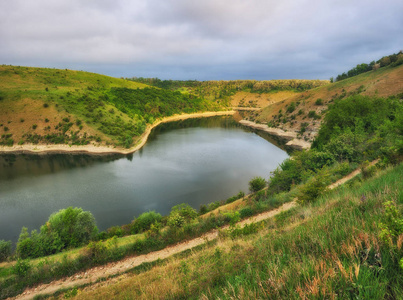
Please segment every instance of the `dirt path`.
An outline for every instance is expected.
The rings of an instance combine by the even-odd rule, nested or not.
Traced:
[[[332,184],[328,186],[328,189],[333,189],[343,184],[361,173],[361,168],[359,168],[357,169],[348,175],[339,180]],[[368,167],[372,166],[379,162],[379,159],[373,161],[370,163],[369,163]]]
[[[31,299],[40,294],[52,294],[61,289],[65,289],[92,283],[96,282],[98,279],[105,278],[109,276],[119,274],[131,269],[145,262],[152,262],[160,259],[164,259],[176,254],[218,238],[218,230],[214,230],[197,238],[174,245],[161,250],[142,255],[130,257],[117,262],[110,263],[81,272],[69,277],[54,281],[48,284],[42,284],[36,287],[27,289],[24,292],[13,299]],[[238,223],[241,226],[255,222],[258,222],[276,215],[297,205],[296,202],[290,202],[276,209],[266,212],[260,214],[244,220]],[[226,229],[230,226],[225,226],[220,229]]]
[[[160,259],[164,259],[176,254],[218,238],[218,230],[214,230],[197,238],[170,246],[164,249],[146,254],[127,258],[117,262],[110,263],[81,272],[69,277],[54,281],[48,284],[42,284],[36,287],[26,289],[24,292],[13,299],[31,299],[38,295],[52,294],[61,289],[66,289],[87,284],[93,283],[102,278],[107,278],[108,276],[115,275],[122,273],[146,262],[152,262]],[[284,204],[279,208],[256,215],[236,223],[240,226],[257,222],[270,218],[284,211],[291,209],[297,205],[296,200]],[[337,187],[361,173],[361,169],[357,169],[345,177],[330,185],[328,188],[333,189]],[[375,164],[380,160],[370,162],[369,167]],[[220,229],[226,229],[230,227],[227,225]]]

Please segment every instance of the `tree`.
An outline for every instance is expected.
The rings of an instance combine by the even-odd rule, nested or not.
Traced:
[[[261,177],[254,177],[249,183],[249,191],[253,193],[263,189],[266,185],[267,184],[265,179]]]
[[[51,215],[47,223],[41,227],[41,235],[52,236],[59,239],[62,246],[62,248],[75,247],[80,246],[87,243],[96,236],[98,230],[95,223],[95,219],[91,213],[87,211],[84,211],[80,208],[69,207]]]

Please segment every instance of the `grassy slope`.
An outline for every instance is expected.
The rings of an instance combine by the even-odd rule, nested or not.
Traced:
[[[158,118],[184,113],[218,110],[223,107],[210,101],[187,94],[153,88],[141,83],[80,71],[8,66],[2,65],[0,69],[0,131],[2,135],[0,144],[9,146],[14,143],[53,144],[62,144],[85,145],[90,143],[123,146],[128,149],[141,135],[145,130],[147,123],[152,124]]]
[[[228,299],[226,298],[245,299],[271,298],[275,299],[328,298],[349,298],[372,299],[395,298],[402,295],[403,278],[397,264],[396,252],[403,256],[402,243],[397,242],[394,253],[379,239],[379,224],[383,218],[384,211],[382,203],[391,199],[401,207],[403,203],[403,183],[400,179],[403,174],[403,164],[383,172],[363,183],[356,181],[329,193],[310,206],[301,206],[265,223],[258,233],[233,239],[224,234],[222,239],[217,243],[159,263],[154,267],[143,266],[131,273],[106,282],[105,286],[85,289],[78,293],[77,299],[126,299],[134,296],[138,299],[160,298],[162,299],[179,298]]]
[[[327,105],[331,103],[336,99],[342,98],[354,94],[360,94],[372,96],[386,97],[398,94],[403,92],[403,65],[396,67],[386,67],[358,75],[338,82],[300,93],[285,100],[278,102],[263,109],[254,119],[256,121],[260,123],[272,123],[275,127],[279,127],[286,130],[300,131],[305,122],[306,130],[302,136],[307,140],[312,140],[316,135],[320,125],[320,120],[326,112]],[[309,111],[315,111],[317,116],[321,116],[316,119],[308,117]],[[295,103],[295,108],[293,112],[286,112],[291,103]],[[322,99],[323,105],[315,105],[316,99]]]
[[[264,107],[268,105],[285,99],[302,91],[328,84],[330,81],[322,80],[300,80],[296,79],[288,80],[265,80],[261,81],[253,80],[233,80],[227,81],[223,80],[217,81],[188,81],[166,80],[162,81],[155,78],[135,78],[131,80],[156,86],[165,89],[181,91],[183,93],[190,93],[225,106],[242,107]]]
[[[24,134],[38,134],[43,135],[54,132],[53,128],[60,123],[64,124],[63,118],[69,118],[74,123],[69,130],[86,132],[88,136],[92,135],[101,137],[107,141],[112,141],[111,137],[107,137],[97,129],[96,124],[88,124],[84,109],[69,110],[65,101],[68,93],[76,98],[89,93],[93,97],[99,97],[104,91],[114,87],[125,87],[134,89],[147,87],[147,85],[88,72],[67,70],[9,66],[2,65],[0,69],[0,94],[3,98],[0,102],[0,122],[3,126],[0,131],[13,134],[13,138],[16,144],[22,139]],[[84,121],[82,130],[75,123],[76,119]],[[126,114],[120,113],[121,117],[126,121],[131,120]],[[114,108],[107,104],[105,109]],[[36,123],[37,129],[32,128]],[[9,129],[5,132],[4,127]],[[49,106],[44,108],[44,104]],[[45,128],[50,126],[50,130]]]

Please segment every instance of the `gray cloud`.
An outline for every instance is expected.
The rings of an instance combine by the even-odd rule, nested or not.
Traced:
[[[150,0],[146,1],[120,0],[35,0],[0,0],[0,63],[11,64],[81,69],[121,77],[137,76],[182,79],[226,79],[327,78],[336,75],[362,62],[367,62],[401,50],[403,43],[403,17],[403,3],[399,0],[358,0],[354,1],[336,0],[325,1],[313,0],[281,1],[263,0],[207,0],[196,2],[181,0]]]

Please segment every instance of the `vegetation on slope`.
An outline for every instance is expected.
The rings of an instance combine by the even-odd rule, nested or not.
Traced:
[[[1,145],[11,146],[16,143],[20,144],[31,143],[84,145],[91,143],[103,143],[121,146],[128,148],[144,132],[147,123],[153,123],[155,119],[176,114],[221,109],[218,105],[191,95],[148,87],[143,84],[86,72],[65,70],[6,66],[2,65],[0,69],[0,130],[3,131]]]
[[[224,105],[229,106],[231,101],[231,96],[233,96],[240,91],[256,94],[272,94],[281,91],[289,91],[300,92],[328,84],[328,81],[320,80],[267,80],[263,81],[251,80],[214,81],[203,81],[189,80],[185,81],[175,80],[161,80],[157,78],[130,78],[129,80],[154,86],[170,90],[178,90],[184,92],[191,93],[208,100],[215,101]]]
[[[224,224],[232,224],[241,219],[272,208],[292,200],[297,195],[302,206],[312,203],[326,191],[326,186],[349,173],[351,169],[361,164],[364,178],[372,175],[375,169],[367,167],[366,162],[380,156],[382,165],[399,163],[403,157],[401,124],[403,117],[402,102],[398,99],[376,99],[360,96],[354,96],[343,100],[330,107],[323,128],[318,137],[314,148],[309,151],[298,152],[292,158],[285,161],[272,173],[267,190],[261,190],[265,183],[261,178],[256,178],[251,181],[251,190],[257,192],[237,210],[216,215],[210,213],[207,218],[199,217],[194,209],[186,205],[174,207],[169,217],[161,218],[153,214],[140,216],[139,220],[152,218],[154,223],[146,222],[136,232],[144,230],[146,234],[120,246],[114,241],[95,241],[87,246],[78,256],[58,262],[42,262],[32,267],[30,262],[18,261],[14,268],[5,272],[5,278],[0,283],[5,296],[12,295],[27,285],[68,275],[95,265],[119,259],[128,255],[156,250],[185,239],[193,238]],[[97,237],[102,239],[114,236],[121,236],[127,227],[113,228],[106,234]],[[377,120],[377,126],[371,126],[370,121],[385,116],[387,120]],[[247,227],[244,232],[256,232],[258,227]],[[242,235],[244,231],[236,229],[231,235]],[[379,110],[371,109],[375,102]],[[207,209],[202,208],[200,213],[205,213]],[[237,197],[243,197],[242,193]],[[229,201],[235,201],[236,197]],[[51,240],[41,242],[53,242]]]
[[[224,299],[228,298],[243,299],[315,299],[319,298],[364,299],[399,299],[403,292],[403,269],[399,266],[403,253],[402,240],[403,228],[394,226],[396,221],[402,223],[403,187],[401,179],[403,172],[403,166],[394,167],[362,183],[354,182],[350,184],[354,187],[339,189],[320,198],[314,203],[285,212],[257,227],[257,231],[245,232],[234,235],[236,228],[223,233],[218,243],[208,244],[201,249],[196,249],[153,265],[146,264],[115,280],[79,291],[75,290],[69,291],[66,295],[76,295],[75,299],[100,299],[113,298],[122,299],[134,297],[138,299],[160,298],[169,299]],[[392,233],[383,235],[385,228]]]
[[[403,89],[403,65],[395,67],[389,66],[383,67],[377,70],[371,71],[340,81],[321,87],[300,93],[282,101],[273,104],[263,109],[254,116],[249,118],[255,122],[267,124],[268,126],[280,128],[286,131],[293,131],[297,132],[299,137],[309,141],[313,141],[317,135],[322,121],[328,110],[330,104],[354,95],[360,95],[380,97],[386,98],[392,96],[402,97]]]
[[[402,51],[398,52],[398,53],[383,57],[377,61],[372,61],[372,62],[368,64],[364,63],[360,64],[355,67],[351,69],[346,73],[341,74],[336,77],[336,81],[338,81],[358,75],[372,70],[376,70],[380,68],[381,67],[389,66],[390,65],[393,67],[403,64],[403,53]],[[333,78],[331,78],[331,81],[333,81]]]

